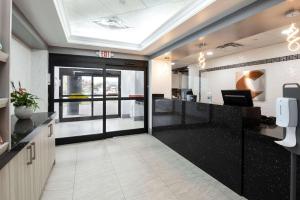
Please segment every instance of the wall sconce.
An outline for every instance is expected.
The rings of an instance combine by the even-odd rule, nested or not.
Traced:
[[[300,50],[300,45],[299,40],[300,42],[300,37],[298,36],[299,30],[300,29],[296,27],[294,23],[290,25],[290,27],[282,32],[282,33],[287,35],[287,39],[286,39],[288,43],[288,48],[289,50],[294,52]]]
[[[201,52],[200,51],[198,61],[199,61],[199,65],[203,70],[206,66],[206,60],[203,52]]]

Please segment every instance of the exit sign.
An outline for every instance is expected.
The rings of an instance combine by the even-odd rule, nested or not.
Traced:
[[[97,55],[102,58],[109,58],[113,57],[113,53],[110,51],[101,51],[101,49],[98,53],[97,51]]]

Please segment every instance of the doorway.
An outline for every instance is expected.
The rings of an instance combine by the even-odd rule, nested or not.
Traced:
[[[49,111],[56,112],[57,144],[63,144],[77,142],[87,141],[116,136],[147,132],[148,126],[147,118],[148,106],[147,98],[148,94],[147,87],[147,65],[145,61],[132,61],[116,59],[103,59],[92,57],[50,54],[49,70],[51,78],[51,83],[49,86]]]
[[[108,118],[116,118],[121,117],[121,75],[120,71],[106,71],[106,87],[104,92],[103,83],[103,70],[92,69],[65,67],[58,67],[59,73],[59,83],[60,87],[58,87],[59,93],[59,99],[69,99],[74,101],[62,103],[59,104],[59,121],[62,122],[78,121],[99,119],[103,119],[103,93],[107,92],[106,93],[106,97],[108,97],[116,99],[113,106],[109,110],[106,116]]]

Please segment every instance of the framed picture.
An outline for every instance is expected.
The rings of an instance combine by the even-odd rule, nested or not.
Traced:
[[[265,70],[263,69],[259,70],[257,70],[241,71],[236,73],[236,89],[239,90],[250,90],[253,100],[260,101],[265,101]]]

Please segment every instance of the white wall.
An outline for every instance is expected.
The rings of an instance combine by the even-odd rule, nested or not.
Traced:
[[[202,73],[201,78],[201,101],[207,102],[208,93],[211,92],[213,104],[223,104],[221,93],[221,89],[235,89],[235,76],[237,71],[260,69],[266,69],[266,101],[254,101],[255,106],[260,106],[262,110],[262,114],[270,116],[275,116],[275,104],[276,98],[282,96],[282,84],[289,82],[295,82],[300,83],[300,60],[293,60],[291,61],[286,61],[252,66],[207,72]],[[275,45],[244,52],[210,60],[207,62],[207,66],[212,67],[222,66],[232,64],[241,63],[263,59],[271,58],[295,54],[300,52],[289,52],[286,47],[285,43]]]
[[[11,66],[10,80],[14,82],[17,87],[19,81],[21,82],[22,86],[22,87],[27,88],[29,89],[31,85],[31,53],[32,55],[31,49],[24,45],[24,44],[13,38],[11,41]]]
[[[28,47],[17,39],[13,37],[12,41],[11,56],[11,71],[10,80],[15,82],[15,85],[18,86],[18,82],[20,81],[23,87],[27,89],[31,93],[40,97],[39,104],[40,109],[35,112],[48,112],[48,86],[47,82],[48,70],[48,51],[42,50],[33,50]]]
[[[48,110],[48,54],[49,56],[48,51],[44,50],[34,50],[31,57],[32,61],[31,68],[31,83],[30,88],[31,92],[39,97],[39,112],[47,112]]]
[[[171,98],[172,78],[172,71],[171,62],[167,61],[156,60],[152,60],[151,63],[151,94],[164,94],[165,98]]]

